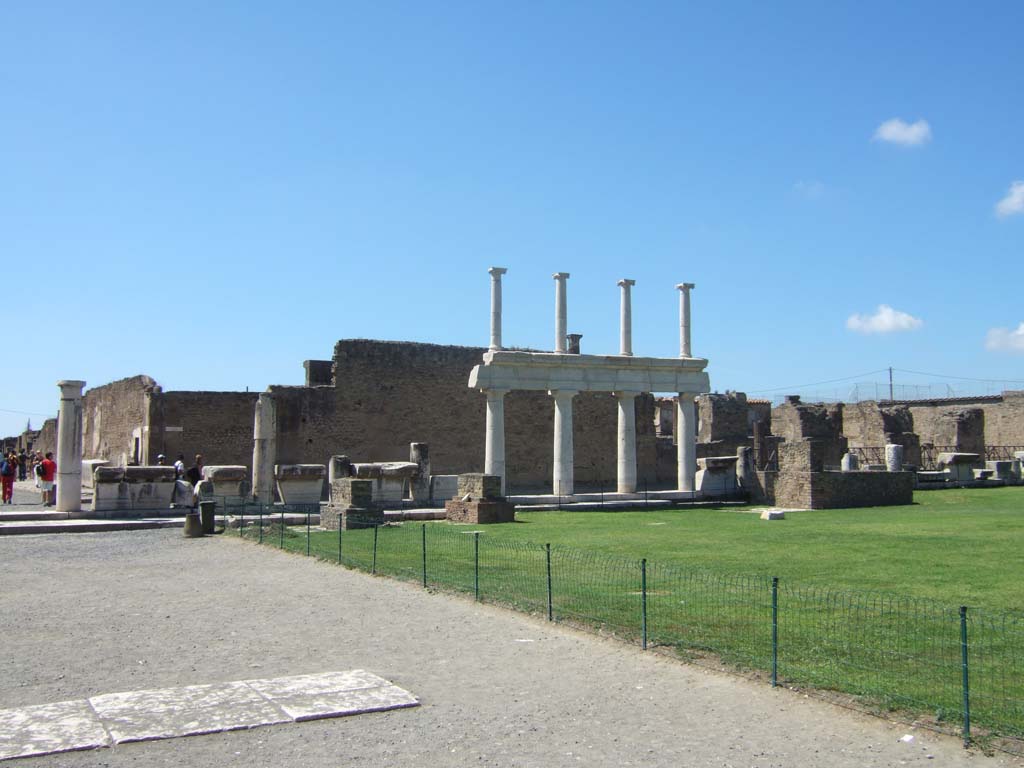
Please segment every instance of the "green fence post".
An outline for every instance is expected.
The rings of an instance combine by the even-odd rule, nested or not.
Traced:
[[[373,529],[373,542],[372,565],[371,573],[375,575],[376,571],[377,555],[378,534],[379,526],[374,524]]]
[[[547,582],[548,621],[553,621],[553,608],[552,585],[551,551],[551,546],[549,542],[546,546],[546,560]]]
[[[971,741],[970,728],[970,706],[969,683],[968,650],[967,621],[967,606],[961,606],[959,610],[960,624],[961,657],[962,673],[963,711],[963,742],[965,747],[969,746]]]
[[[648,643],[647,618],[647,559],[641,559],[641,591],[642,635],[642,649],[646,651]]]
[[[474,534],[474,591],[475,599],[479,601],[479,538],[480,532],[476,531]]]
[[[311,517],[311,513],[309,509],[307,509],[307,520],[306,543],[306,552],[307,558],[310,554],[311,549],[310,547],[311,541],[310,543],[311,524],[310,526]]]
[[[280,534],[280,548],[284,550],[284,513],[282,509],[280,520],[279,522]]]
[[[771,687],[777,687],[778,655],[778,577],[773,577],[771,586],[772,616],[771,620],[772,646],[771,669]]]
[[[339,511],[338,520],[338,563],[341,564],[342,562],[342,539],[343,519],[341,514]]]
[[[427,586],[427,562],[426,539],[426,524],[424,523],[421,528],[422,534],[422,584],[425,589]]]

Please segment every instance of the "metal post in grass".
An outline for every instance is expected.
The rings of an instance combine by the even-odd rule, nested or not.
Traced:
[[[772,603],[772,623],[771,627],[772,635],[771,685],[773,687],[777,687],[778,655],[778,577],[772,577],[772,593],[771,597]]]
[[[648,643],[647,620],[647,559],[641,559],[641,610],[642,632],[642,649],[646,651]]]
[[[971,741],[970,728],[970,705],[969,682],[968,651],[967,620],[967,606],[961,606],[959,610],[962,676],[963,706],[963,742],[965,747],[969,746]]]
[[[376,571],[377,555],[378,534],[379,526],[374,524],[373,529],[373,543],[372,564],[371,573],[375,575]]]
[[[551,550],[551,546],[549,542],[546,546],[546,561],[547,585],[548,620],[553,622],[553,607],[552,584]]]
[[[479,601],[479,538],[480,532],[476,531],[474,534],[474,591],[475,599]]]
[[[427,586],[427,561],[426,538],[426,524],[424,523],[421,527],[422,537],[421,535],[422,545],[422,584],[425,589]]]
[[[263,507],[262,503],[258,506],[259,522],[259,538],[258,540],[261,545],[263,542]]]

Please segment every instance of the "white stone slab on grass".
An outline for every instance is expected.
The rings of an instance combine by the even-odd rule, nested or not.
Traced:
[[[221,732],[289,722],[293,719],[243,682],[224,683],[107,694],[91,698],[90,702],[117,744],[123,743]]]
[[[248,685],[275,703],[297,722],[417,706],[419,702],[413,695],[383,678],[362,670],[347,671],[247,681]]]
[[[110,740],[98,717],[85,699],[68,701],[10,709],[0,710],[0,760],[108,747]]]

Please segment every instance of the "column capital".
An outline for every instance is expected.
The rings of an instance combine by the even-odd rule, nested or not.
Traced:
[[[488,269],[488,273],[493,277],[499,277],[507,273],[507,268],[501,267],[493,266]]]
[[[618,399],[632,399],[643,393],[631,391],[613,391],[611,394]]]
[[[484,394],[489,398],[496,397],[503,397],[511,390],[506,388],[481,388],[479,391]]]
[[[696,393],[678,393],[678,397],[680,402],[694,402],[696,397]]]
[[[621,287],[630,287],[635,285],[636,281],[633,279],[628,279],[624,278],[619,280],[616,284]]]
[[[558,390],[549,390],[547,394],[557,399],[571,398],[575,396],[579,393],[579,390],[562,389]]]
[[[688,293],[690,290],[695,288],[695,283],[680,283],[676,284],[675,288],[681,291]]]
[[[62,396],[67,397],[80,396],[82,393],[82,389],[86,386],[86,381],[76,380],[62,380],[57,382],[57,386],[61,389]]]
[[[570,278],[570,273],[566,272],[557,272],[552,274],[552,278],[556,280],[562,280]]]

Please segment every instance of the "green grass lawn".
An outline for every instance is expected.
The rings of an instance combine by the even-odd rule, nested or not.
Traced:
[[[739,508],[634,512],[538,512],[517,514],[518,523],[473,527],[441,523],[389,525],[375,530],[333,532],[271,526],[246,530],[245,537],[381,574],[418,582],[425,578],[429,585],[476,594],[482,599],[614,632],[625,639],[675,647],[683,655],[711,656],[739,668],[769,671],[775,661],[782,682],[847,692],[889,707],[905,708],[953,723],[961,722],[961,657],[959,605],[967,604],[973,721],[991,732],[1024,737],[1024,636],[1022,548],[1024,541],[1024,487],[923,492],[910,507],[788,512],[785,520],[768,522]],[[777,577],[777,644],[773,645],[772,577]]]

